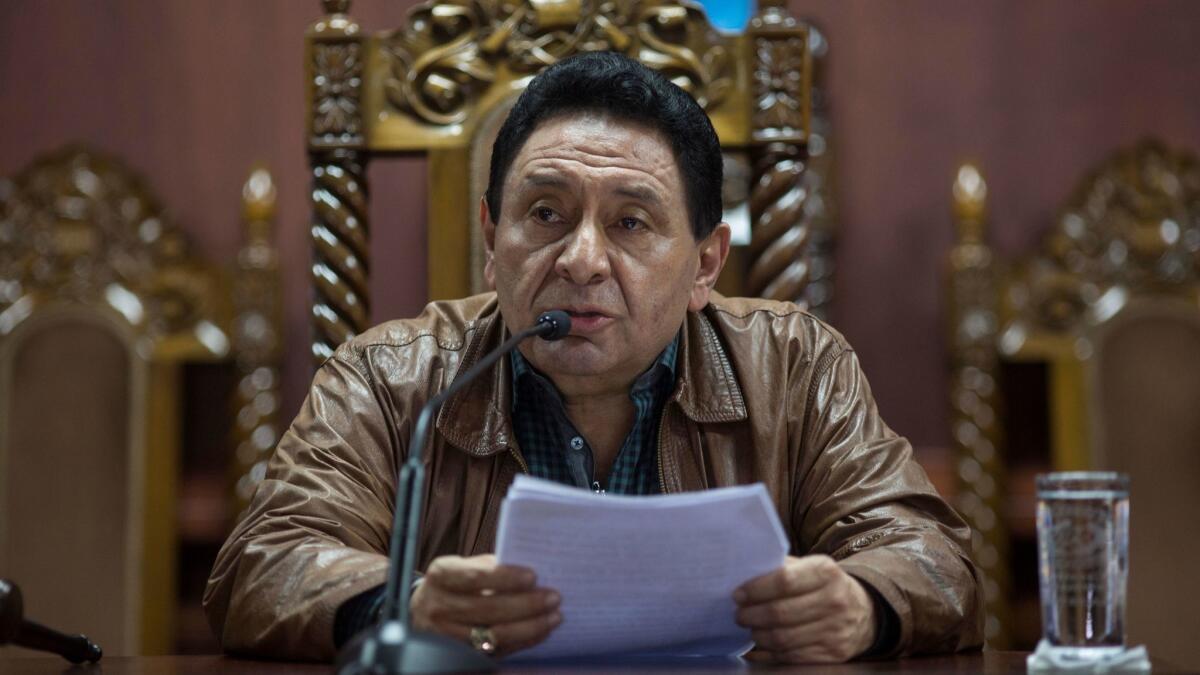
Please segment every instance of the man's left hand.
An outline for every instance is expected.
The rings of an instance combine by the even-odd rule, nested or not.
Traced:
[[[739,606],[736,618],[740,625],[750,628],[756,647],[747,658],[784,663],[821,663],[844,662],[865,652],[872,645],[877,630],[874,603],[862,584],[842,570],[832,558],[821,554],[802,557],[788,557],[780,569],[749,581],[734,592],[734,599]]]

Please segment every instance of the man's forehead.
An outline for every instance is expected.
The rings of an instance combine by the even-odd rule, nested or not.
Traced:
[[[632,136],[649,138],[669,146],[668,136],[651,122],[627,117],[605,110],[582,109],[568,110],[558,112],[538,121],[530,135],[531,140],[534,136],[552,129],[578,131],[601,128],[610,130],[614,133],[626,133]]]
[[[557,116],[540,124],[530,135],[516,156],[511,176],[522,184],[548,186],[552,187],[562,181],[561,171],[578,164],[580,169],[626,169],[655,177],[667,187],[677,187],[682,180],[673,151],[665,135],[650,125],[594,113],[578,113],[568,116]]]

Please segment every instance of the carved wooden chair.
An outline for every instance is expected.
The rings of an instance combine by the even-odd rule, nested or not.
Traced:
[[[959,506],[976,530],[975,553],[988,578],[989,637],[1000,644],[1011,638],[1025,645],[1040,634],[1037,609],[1032,476],[1040,470],[1113,469],[1131,474],[1131,565],[1127,627],[1131,643],[1147,643],[1152,653],[1175,663],[1197,666],[1186,620],[1200,591],[1194,570],[1200,567],[1200,476],[1200,225],[1200,165],[1194,155],[1147,141],[1116,154],[1083,181],[1037,253],[1010,266],[997,261],[985,242],[985,183],[975,167],[963,167],[954,188],[960,239],[950,260],[953,438],[957,447],[962,496]]]
[[[820,106],[812,124],[814,60],[824,54],[824,40],[809,40],[810,28],[789,16],[781,0],[764,0],[744,35],[721,35],[712,28],[700,7],[684,0],[512,0],[432,0],[411,10],[406,27],[365,36],[348,14],[350,0],[323,0],[326,14],[309,28],[307,39],[309,150],[313,176],[313,360],[319,365],[340,343],[369,326],[369,230],[365,165],[373,158],[406,153],[427,153],[429,174],[428,279],[431,299],[461,297],[482,290],[482,256],[477,207],[486,182],[492,142],[508,110],[533,74],[560,59],[582,51],[613,50],[628,54],[663,72],[698,99],[712,119],[726,153],[725,215],[735,224],[735,249],[718,289],[728,294],[749,294],[804,302],[819,314],[829,305],[832,274],[832,202],[828,194],[828,123]]]
[[[0,181],[0,573],[22,584],[29,617],[64,630],[86,632],[111,655],[172,652],[177,606],[178,479],[182,446],[180,387],[184,364],[235,360],[251,380],[260,368],[269,367],[278,325],[271,319],[255,323],[253,306],[230,303],[230,283],[242,286],[269,275],[273,262],[263,225],[253,226],[236,274],[197,260],[144,181],[115,159],[75,145],[37,159],[11,181]],[[257,388],[245,387],[239,405],[255,409],[241,416],[261,427],[273,418],[261,394],[277,401],[273,381]],[[270,221],[270,178],[251,180],[258,198],[249,201],[258,220]],[[247,473],[272,448],[264,447],[259,454],[246,452],[235,473]],[[271,302],[269,291],[253,302]]]

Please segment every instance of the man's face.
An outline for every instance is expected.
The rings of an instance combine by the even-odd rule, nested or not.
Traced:
[[[529,327],[544,310],[561,309],[572,315],[571,335],[559,341],[530,340],[521,345],[522,353],[561,387],[597,391],[613,386],[625,386],[651,363],[678,331],[688,310],[702,309],[728,252],[729,226],[722,224],[701,243],[693,238],[681,174],[667,138],[652,128],[603,116],[579,114],[552,118],[536,128],[513,161],[503,186],[502,213],[497,220],[481,205],[487,255],[485,278],[497,292],[502,315],[511,332]]]

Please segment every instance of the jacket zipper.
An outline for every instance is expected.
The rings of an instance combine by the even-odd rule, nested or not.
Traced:
[[[522,473],[529,474],[529,470],[527,465],[523,459],[513,446],[508,445],[507,448],[517,462],[521,469]]]
[[[667,494],[662,453],[663,442],[663,423],[666,416],[666,412],[669,402],[663,408],[659,418],[658,429],[658,434],[656,452],[656,456],[660,489],[660,493]]]

